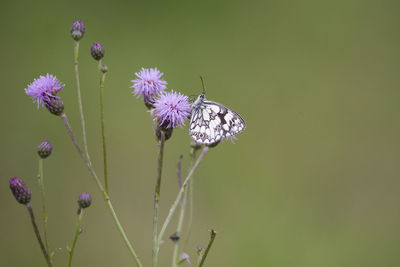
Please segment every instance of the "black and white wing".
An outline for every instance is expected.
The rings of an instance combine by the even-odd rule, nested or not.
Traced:
[[[201,105],[196,108],[193,108],[190,124],[190,129],[189,134],[197,144],[204,144],[208,145],[216,143],[224,139],[232,138],[237,134],[246,128],[246,124],[239,114],[219,103],[211,101],[205,100]]]

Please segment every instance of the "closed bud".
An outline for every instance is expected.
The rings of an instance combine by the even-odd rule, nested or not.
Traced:
[[[75,20],[77,21],[74,21],[71,27],[70,32],[72,37],[75,41],[79,41],[82,37],[83,38],[85,31],[85,27],[84,23],[80,20]]]
[[[62,100],[59,97],[55,96],[56,97],[51,97],[50,99],[45,101],[45,105],[46,107],[50,112],[51,113],[57,116],[59,116],[62,114],[63,114],[64,109],[64,105]]]
[[[40,143],[37,150],[39,155],[42,159],[46,158],[51,154],[52,150],[52,144],[48,141],[42,141],[44,142]]]
[[[13,177],[9,182],[11,191],[15,198],[18,202],[25,205],[29,203],[31,199],[31,193],[30,189],[26,186],[22,179],[21,179],[17,177]]]
[[[102,65],[100,68],[101,72],[103,73],[107,73],[108,71],[108,67],[106,65]]]
[[[91,198],[90,194],[86,193],[83,193],[79,195],[78,199],[78,203],[79,207],[84,209],[85,208],[89,207],[91,204],[92,199]]]
[[[94,43],[91,47],[90,51],[93,58],[98,61],[102,59],[104,57],[104,53],[105,53],[103,45],[102,45],[98,43]]]

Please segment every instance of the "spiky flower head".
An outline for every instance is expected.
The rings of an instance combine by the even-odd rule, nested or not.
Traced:
[[[83,193],[79,195],[78,199],[78,203],[79,207],[84,209],[85,208],[89,207],[91,204],[92,199],[91,198],[90,194],[86,193]]]
[[[184,121],[190,116],[191,112],[191,105],[189,102],[188,97],[180,93],[172,91],[165,93],[161,94],[154,104],[155,112],[155,116],[160,126],[167,129],[172,128],[183,125]]]
[[[90,51],[93,58],[97,61],[101,60],[104,56],[104,52],[105,53],[103,45],[102,45],[99,43],[94,43],[91,47]]]
[[[20,203],[25,205],[29,203],[31,199],[31,193],[30,189],[26,186],[22,179],[21,179],[17,177],[13,177],[15,178],[11,178],[9,184],[10,184],[10,188],[16,200]]]
[[[39,109],[40,104],[44,105],[48,102],[51,102],[51,99],[56,98],[56,94],[66,86],[60,82],[56,77],[50,74],[45,75],[47,76],[41,76],[37,79],[36,79],[30,84],[28,86],[25,91],[28,96],[32,97],[33,101],[37,103]]]
[[[84,23],[80,20],[75,20],[77,21],[74,21],[71,27],[70,32],[72,37],[75,41],[79,41],[82,37],[83,38],[85,31],[85,27]]]
[[[48,141],[42,141],[38,146],[37,150],[39,155],[42,159],[46,158],[51,154],[52,150],[52,144]]]
[[[156,68],[152,68],[148,69],[143,67],[140,72],[135,73],[137,79],[130,81],[134,84],[130,87],[134,89],[133,94],[138,97],[143,96],[145,104],[148,108],[152,107],[157,96],[161,93],[166,89],[167,82],[161,79],[163,73]]]

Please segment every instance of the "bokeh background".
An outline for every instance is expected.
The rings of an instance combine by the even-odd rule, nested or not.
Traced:
[[[56,251],[55,266],[66,266],[67,254],[65,247],[71,244],[76,223],[77,197],[82,191],[93,194],[93,205],[88,209],[83,222],[84,232],[79,238],[73,266],[130,266],[134,265],[88,172],[72,145],[60,119],[35,106],[24,93],[24,87],[41,74],[52,73],[67,85],[61,94],[74,129],[79,136],[80,127],[73,67],[73,41],[68,32],[74,19],[83,19],[87,32],[81,42],[80,72],[90,151],[98,173],[102,171],[101,143],[99,123],[98,75],[95,61],[90,57],[89,48],[93,42],[101,42],[107,51],[103,62],[109,67],[105,90],[106,132],[109,151],[110,193],[117,211],[131,241],[146,267],[151,263],[152,210],[157,150],[148,114],[142,102],[131,95],[130,82],[141,67],[157,67],[164,72],[170,88],[192,96],[201,92],[200,74],[205,77],[208,98],[222,103],[234,109],[246,120],[248,127],[235,144],[225,142],[210,151],[196,173],[194,223],[190,241],[185,249],[195,263],[197,245],[206,246],[210,227],[219,231],[206,266],[325,266],[400,266],[400,181],[400,125],[399,121],[400,77],[399,1],[358,0],[334,1],[31,1],[21,0],[0,2],[1,69],[0,142],[1,177],[0,194],[0,266],[45,266],[26,211],[10,194],[7,181],[14,176],[22,177],[32,190],[36,216],[40,219],[40,200],[37,182],[38,162],[36,147],[42,140],[50,140],[54,146],[53,154],[45,163],[45,181],[49,219],[50,244]],[[167,142],[161,200],[161,219],[165,217],[177,192],[176,165],[179,155],[184,154],[183,165],[188,166],[189,139],[187,126],[175,131],[171,140]],[[167,238],[161,249],[161,266],[170,266],[172,245]],[[166,234],[176,231],[171,226]]]

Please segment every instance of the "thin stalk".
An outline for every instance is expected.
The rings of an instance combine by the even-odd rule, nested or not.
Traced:
[[[69,135],[72,140],[74,145],[89,169],[91,175],[102,194],[104,199],[116,225],[118,230],[120,233],[131,255],[139,267],[143,266],[140,261],[131,244],[127,237],[125,232],[121,225],[112,205],[111,200],[107,193],[105,191],[95,171],[89,158],[86,157],[84,153],[80,147],[74,134],[71,127],[67,117],[64,112],[61,116],[62,119]]]
[[[27,208],[29,212],[31,220],[34,230],[35,233],[41,249],[46,261],[48,266],[51,267],[52,267],[52,262],[51,264],[50,258],[45,247],[41,238],[40,233],[35,220],[33,209],[31,203],[27,204]]]
[[[152,260],[152,266],[155,267],[158,265],[158,239],[157,235],[158,231],[158,217],[159,201],[160,195],[161,181],[162,171],[163,159],[164,149],[165,139],[165,135],[164,131],[161,130],[161,134],[158,146],[159,146],[158,160],[157,171],[157,175],[155,189],[154,202],[154,206],[153,229],[153,237]]]
[[[78,104],[80,113],[81,123],[82,133],[85,152],[87,158],[90,159],[88,149],[86,131],[85,121],[82,102],[81,92],[80,88],[79,67],[78,56],[79,58],[79,41],[74,41],[74,67],[75,75],[77,86],[77,90]]]
[[[185,239],[184,246],[186,246],[189,240],[191,233],[192,226],[193,220],[194,199],[194,177],[192,177],[188,186],[189,187],[188,196],[187,198],[189,199],[189,217],[187,229],[187,234],[185,235]],[[197,152],[199,149],[199,147],[194,147],[190,152],[191,159],[190,162],[190,167],[191,169],[193,165],[196,157]]]
[[[199,264],[198,263],[198,267],[202,267],[209,252],[214,241],[216,236],[216,232],[215,230],[211,230],[211,235],[210,240],[206,249],[203,256],[202,255],[201,260]]]
[[[74,251],[77,241],[79,235],[81,231],[81,227],[80,227],[82,220],[84,212],[84,209],[79,208],[79,214],[76,229],[72,245],[70,251],[69,249],[69,254],[68,267],[70,267],[72,262],[72,259]]]
[[[44,177],[43,179],[43,160],[41,157],[39,160],[39,175],[38,180],[40,188],[41,193],[42,211],[43,232],[44,236],[45,246],[47,252],[50,253],[49,249],[47,233],[47,216],[45,200]]]
[[[160,232],[158,237],[157,246],[157,250],[158,249],[161,242],[163,236],[169,223],[170,223],[171,219],[179,204],[187,186],[194,172],[206,154],[209,149],[206,145],[202,151],[202,152],[198,158],[194,165],[185,179],[183,184],[173,204],[170,209],[168,214],[163,224]]]
[[[182,199],[181,206],[180,214],[177,227],[176,234],[179,238],[179,240],[178,241],[174,243],[173,258],[172,263],[172,267],[176,267],[178,262],[179,243],[180,238],[181,239],[180,235],[182,228],[183,223],[185,214],[185,209],[187,197],[187,190],[185,190],[184,195]]]
[[[178,264],[179,245],[181,239],[181,233],[184,219],[185,215],[186,205],[188,197],[192,191],[193,178],[190,180],[189,191],[188,193],[187,189],[184,193],[181,203],[181,208],[176,233],[177,236],[180,237],[178,241],[174,243],[174,249],[173,254],[172,267],[176,267]],[[193,166],[195,157],[195,153],[191,153],[190,167],[189,168],[190,170]],[[180,172],[180,163],[178,166],[178,175]],[[190,210],[191,212],[191,216],[192,214],[192,210]],[[191,199],[191,203],[192,205],[192,201]]]
[[[108,180],[107,159],[107,153],[105,137],[105,132],[104,111],[104,106],[103,97],[104,85],[106,74],[106,72],[103,72],[99,71],[101,72],[100,85],[100,109],[101,129],[102,137],[103,153],[103,157],[104,177],[104,182],[105,190],[107,194],[109,193]],[[99,61],[99,70],[101,66],[101,61]]]

